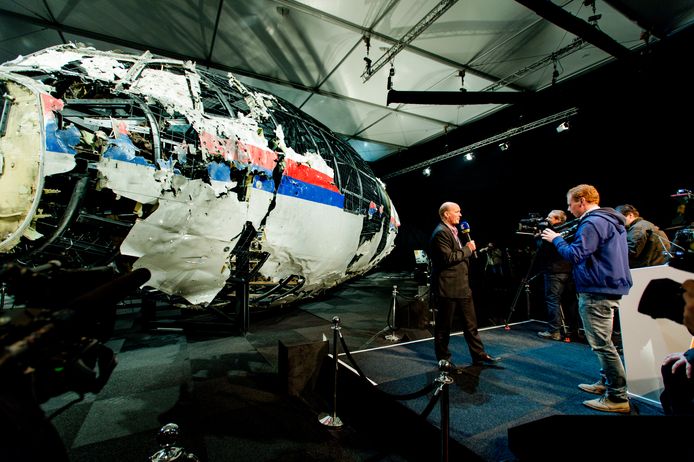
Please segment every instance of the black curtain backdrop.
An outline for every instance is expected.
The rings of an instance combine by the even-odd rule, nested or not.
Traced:
[[[489,323],[495,323],[505,317],[524,276],[535,274],[528,269],[536,242],[532,237],[517,234],[519,220],[534,212],[543,217],[552,209],[566,210],[566,193],[569,188],[582,183],[594,184],[601,196],[601,205],[613,207],[625,203],[633,204],[644,218],[665,229],[669,227],[680,199],[671,197],[678,189],[694,190],[694,156],[692,147],[694,92],[681,62],[681,47],[689,50],[694,42],[690,34],[673,48],[626,63],[621,63],[552,90],[535,105],[509,108],[474,125],[460,128],[444,137],[412,148],[373,165],[376,175],[381,176],[472,143],[570,107],[578,107],[578,113],[569,119],[570,130],[557,133],[558,122],[509,138],[509,150],[501,151],[495,143],[476,151],[474,161],[465,161],[462,156],[431,164],[431,176],[425,177],[420,169],[383,180],[401,220],[395,251],[381,263],[382,267],[391,270],[409,270],[415,268],[414,249],[427,249],[429,237],[438,220],[438,208],[445,201],[457,201],[479,249],[492,242],[505,251],[504,279],[492,282],[484,267],[486,258],[483,252],[473,265],[472,279],[478,311],[486,314]],[[542,278],[536,278],[532,286],[532,297],[536,318],[545,319],[542,298]],[[526,311],[524,292],[517,302],[519,311]],[[694,210],[693,201],[688,207],[689,214]]]

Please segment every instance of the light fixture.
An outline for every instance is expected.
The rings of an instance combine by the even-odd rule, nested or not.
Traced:
[[[467,161],[472,161],[475,157],[473,152],[469,152],[464,155],[464,159]]]
[[[431,175],[431,168],[429,167],[425,167],[422,171],[423,176],[428,177]]]
[[[504,142],[499,143],[499,145],[498,146],[501,151],[507,151],[509,148],[509,143],[504,141]]]
[[[567,121],[565,121],[556,127],[556,131],[559,133],[569,130],[569,122]]]

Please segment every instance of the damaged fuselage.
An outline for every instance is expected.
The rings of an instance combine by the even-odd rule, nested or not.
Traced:
[[[313,295],[371,269],[392,250],[400,222],[382,183],[353,149],[321,124],[280,98],[243,85],[233,75],[202,71],[192,63],[154,56],[107,52],[70,44],[53,47],[0,65],[1,112],[0,117],[0,258],[35,265],[57,259],[67,267],[85,267],[115,263],[150,269],[152,276],[147,285],[166,294],[180,296],[192,304],[207,305],[234,281],[250,280],[250,303],[278,304]]]

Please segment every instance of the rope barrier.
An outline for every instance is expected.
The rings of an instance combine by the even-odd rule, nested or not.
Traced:
[[[434,381],[414,392],[398,395],[379,390],[383,394],[393,399],[400,400],[410,400],[419,398],[427,395],[433,391],[432,395],[423,411],[419,415],[423,420],[427,418],[436,404],[440,402],[441,430],[441,462],[448,462],[449,426],[449,391],[447,385],[454,383],[449,373],[453,370],[452,364],[444,359],[438,362],[439,374]],[[338,339],[349,362],[361,380],[371,386],[375,386],[368,379],[352,356],[339,326],[339,319],[336,315],[333,319],[334,338],[333,343],[335,366],[335,374],[333,418],[325,417],[320,422],[327,421],[331,423],[335,420],[340,421],[334,413],[337,406],[336,398],[338,361],[337,360],[337,345]]]

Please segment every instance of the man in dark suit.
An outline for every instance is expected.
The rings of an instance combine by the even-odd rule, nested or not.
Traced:
[[[446,201],[439,209],[441,221],[434,230],[430,240],[430,256],[432,261],[431,278],[431,288],[434,305],[437,309],[434,331],[434,345],[437,360],[446,360],[450,362],[451,354],[449,350],[449,343],[455,310],[458,306],[462,311],[464,337],[468,344],[473,364],[493,363],[499,360],[486,353],[478,332],[476,316],[471,290],[468,278],[469,260],[476,248],[475,242],[468,237],[463,244],[458,234],[458,227],[461,217],[461,210],[458,204]]]

